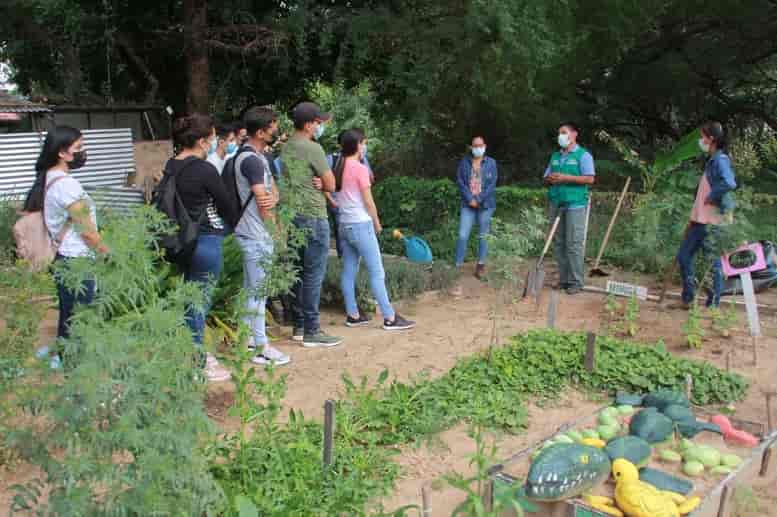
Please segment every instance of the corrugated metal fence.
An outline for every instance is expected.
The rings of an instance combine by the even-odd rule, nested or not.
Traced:
[[[126,128],[105,130],[83,130],[84,146],[88,153],[87,166],[72,173],[86,187],[120,187],[125,185],[129,174],[135,171],[134,149],[131,130]],[[0,196],[24,195],[33,184],[35,177],[34,166],[46,133],[12,133],[0,135]]]

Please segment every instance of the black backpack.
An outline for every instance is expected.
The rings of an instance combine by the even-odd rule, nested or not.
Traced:
[[[247,200],[243,203],[240,197],[237,182],[237,160],[241,153],[246,152],[254,152],[242,145],[237,153],[227,161],[222,172],[222,180],[224,184],[230,204],[235,207],[240,206],[241,208],[235,225],[236,227],[254,196],[254,194],[252,190]]]
[[[180,197],[177,188],[177,178],[195,160],[191,160],[182,167],[178,172],[174,173],[166,167],[162,178],[159,184],[154,190],[151,201],[152,206],[164,214],[177,225],[178,231],[163,235],[158,240],[158,244],[164,251],[167,260],[178,264],[184,264],[188,262],[194,252],[199,234],[202,215],[206,211],[202,211],[198,220],[193,220]]]

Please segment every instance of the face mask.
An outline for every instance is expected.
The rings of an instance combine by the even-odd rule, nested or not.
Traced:
[[[67,162],[68,167],[70,170],[79,169],[83,167],[86,163],[87,159],[87,152],[82,150],[83,151],[78,151],[73,153],[73,160]]]
[[[569,139],[569,135],[565,133],[562,133],[558,135],[558,143],[561,148],[566,148],[568,147],[570,142]]]
[[[228,144],[226,150],[226,154],[230,155],[236,152],[237,150],[237,144],[233,142]]]
[[[479,146],[477,147],[472,147],[471,152],[472,150],[472,155],[476,158],[480,158],[484,156],[485,152],[485,147],[483,146]]]
[[[210,142],[210,146],[207,154],[211,154],[215,153],[218,147],[218,139],[214,139]]]
[[[325,129],[325,125],[321,122],[316,128],[314,134],[314,138],[315,140],[319,140],[324,133]]]
[[[703,138],[700,138],[698,142],[699,148],[705,153],[709,153],[710,149],[710,145],[706,143]]]

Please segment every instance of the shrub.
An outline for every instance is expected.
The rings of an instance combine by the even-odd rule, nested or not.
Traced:
[[[455,282],[456,274],[455,269],[444,263],[435,263],[430,267],[410,262],[403,258],[397,257],[384,257],[385,281],[389,299],[393,301],[411,299],[428,290],[445,290]],[[338,258],[330,258],[322,288],[321,301],[325,305],[344,307],[344,301],[341,288],[342,260]],[[356,284],[357,305],[365,312],[375,312],[375,302],[370,290],[368,273],[365,267],[361,267],[357,275]]]
[[[196,286],[175,280],[160,290],[165,273],[159,266],[160,256],[154,245],[156,232],[165,228],[158,213],[147,207],[132,216],[107,221],[102,227],[103,239],[112,251],[108,258],[74,260],[65,281],[75,287],[88,275],[99,279],[100,290],[94,305],[78,309],[71,327],[71,338],[64,343],[67,374],[64,378],[45,369],[35,384],[39,387],[21,397],[21,407],[36,408],[48,425],[17,429],[12,435],[13,442],[24,454],[27,460],[43,469],[50,492],[46,502],[38,501],[35,484],[20,488],[11,510],[34,509],[43,514],[70,515],[150,515],[158,513],[196,515],[218,511],[223,495],[210,474],[201,448],[202,440],[214,431],[203,407],[203,386],[190,333],[184,322],[185,307],[202,299]]]

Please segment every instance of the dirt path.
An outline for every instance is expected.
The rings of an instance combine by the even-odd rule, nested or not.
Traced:
[[[458,359],[488,347],[492,331],[490,312],[495,294],[468,274],[463,280],[463,296],[455,299],[443,294],[430,293],[415,301],[398,304],[402,314],[419,322],[417,329],[403,333],[390,333],[379,329],[377,317],[369,328],[349,329],[342,326],[342,316],[337,311],[324,311],[322,323],[326,330],[345,337],[345,345],[329,350],[307,350],[289,341],[281,341],[276,346],[292,356],[292,363],[282,371],[288,374],[285,406],[301,410],[309,417],[321,418],[324,400],[338,397],[342,388],[341,376],[346,373],[356,379],[366,375],[373,379],[386,367],[394,377],[405,379],[424,371],[434,376],[441,375],[452,367]],[[760,363],[756,369],[750,363],[749,337],[738,331],[730,340],[707,339],[701,351],[690,351],[683,343],[681,328],[686,315],[679,311],[662,311],[652,302],[641,303],[637,340],[648,342],[663,339],[669,349],[678,354],[707,360],[721,367],[725,366],[724,355],[714,350],[731,348],[734,352],[733,368],[753,382],[747,398],[737,406],[737,417],[763,422],[764,408],[761,388],[777,388],[777,356],[774,352],[775,317],[763,317],[765,336],[760,345]],[[449,515],[461,499],[461,494],[438,480],[448,472],[470,473],[468,455],[475,451],[463,425],[442,434],[436,444],[405,447],[397,460],[403,466],[403,475],[393,495],[383,501],[387,509],[420,502],[420,490],[424,483],[434,482],[434,515]],[[506,457],[543,438],[577,415],[589,413],[602,404],[584,398],[576,392],[570,392],[551,407],[529,407],[529,430],[521,436],[499,436],[499,456]],[[599,330],[604,297],[596,294],[584,293],[573,297],[560,295],[556,327],[565,330]],[[538,312],[533,306],[519,307],[517,318],[501,319],[497,334],[502,339],[529,328],[545,326],[548,290]],[[223,415],[231,402],[231,385],[227,383],[209,388],[208,412],[226,430],[235,424]],[[11,495],[7,487],[34,477],[35,471],[25,464],[10,472],[0,473],[0,508],[8,508]],[[769,490],[765,481],[755,484],[756,493],[762,501],[775,497],[777,490]],[[776,504],[770,504],[762,511],[753,515],[777,515]],[[54,326],[49,318],[42,326],[42,334],[51,335]],[[771,488],[773,489],[777,468],[772,468]],[[738,326],[744,329],[745,321],[742,315]]]

